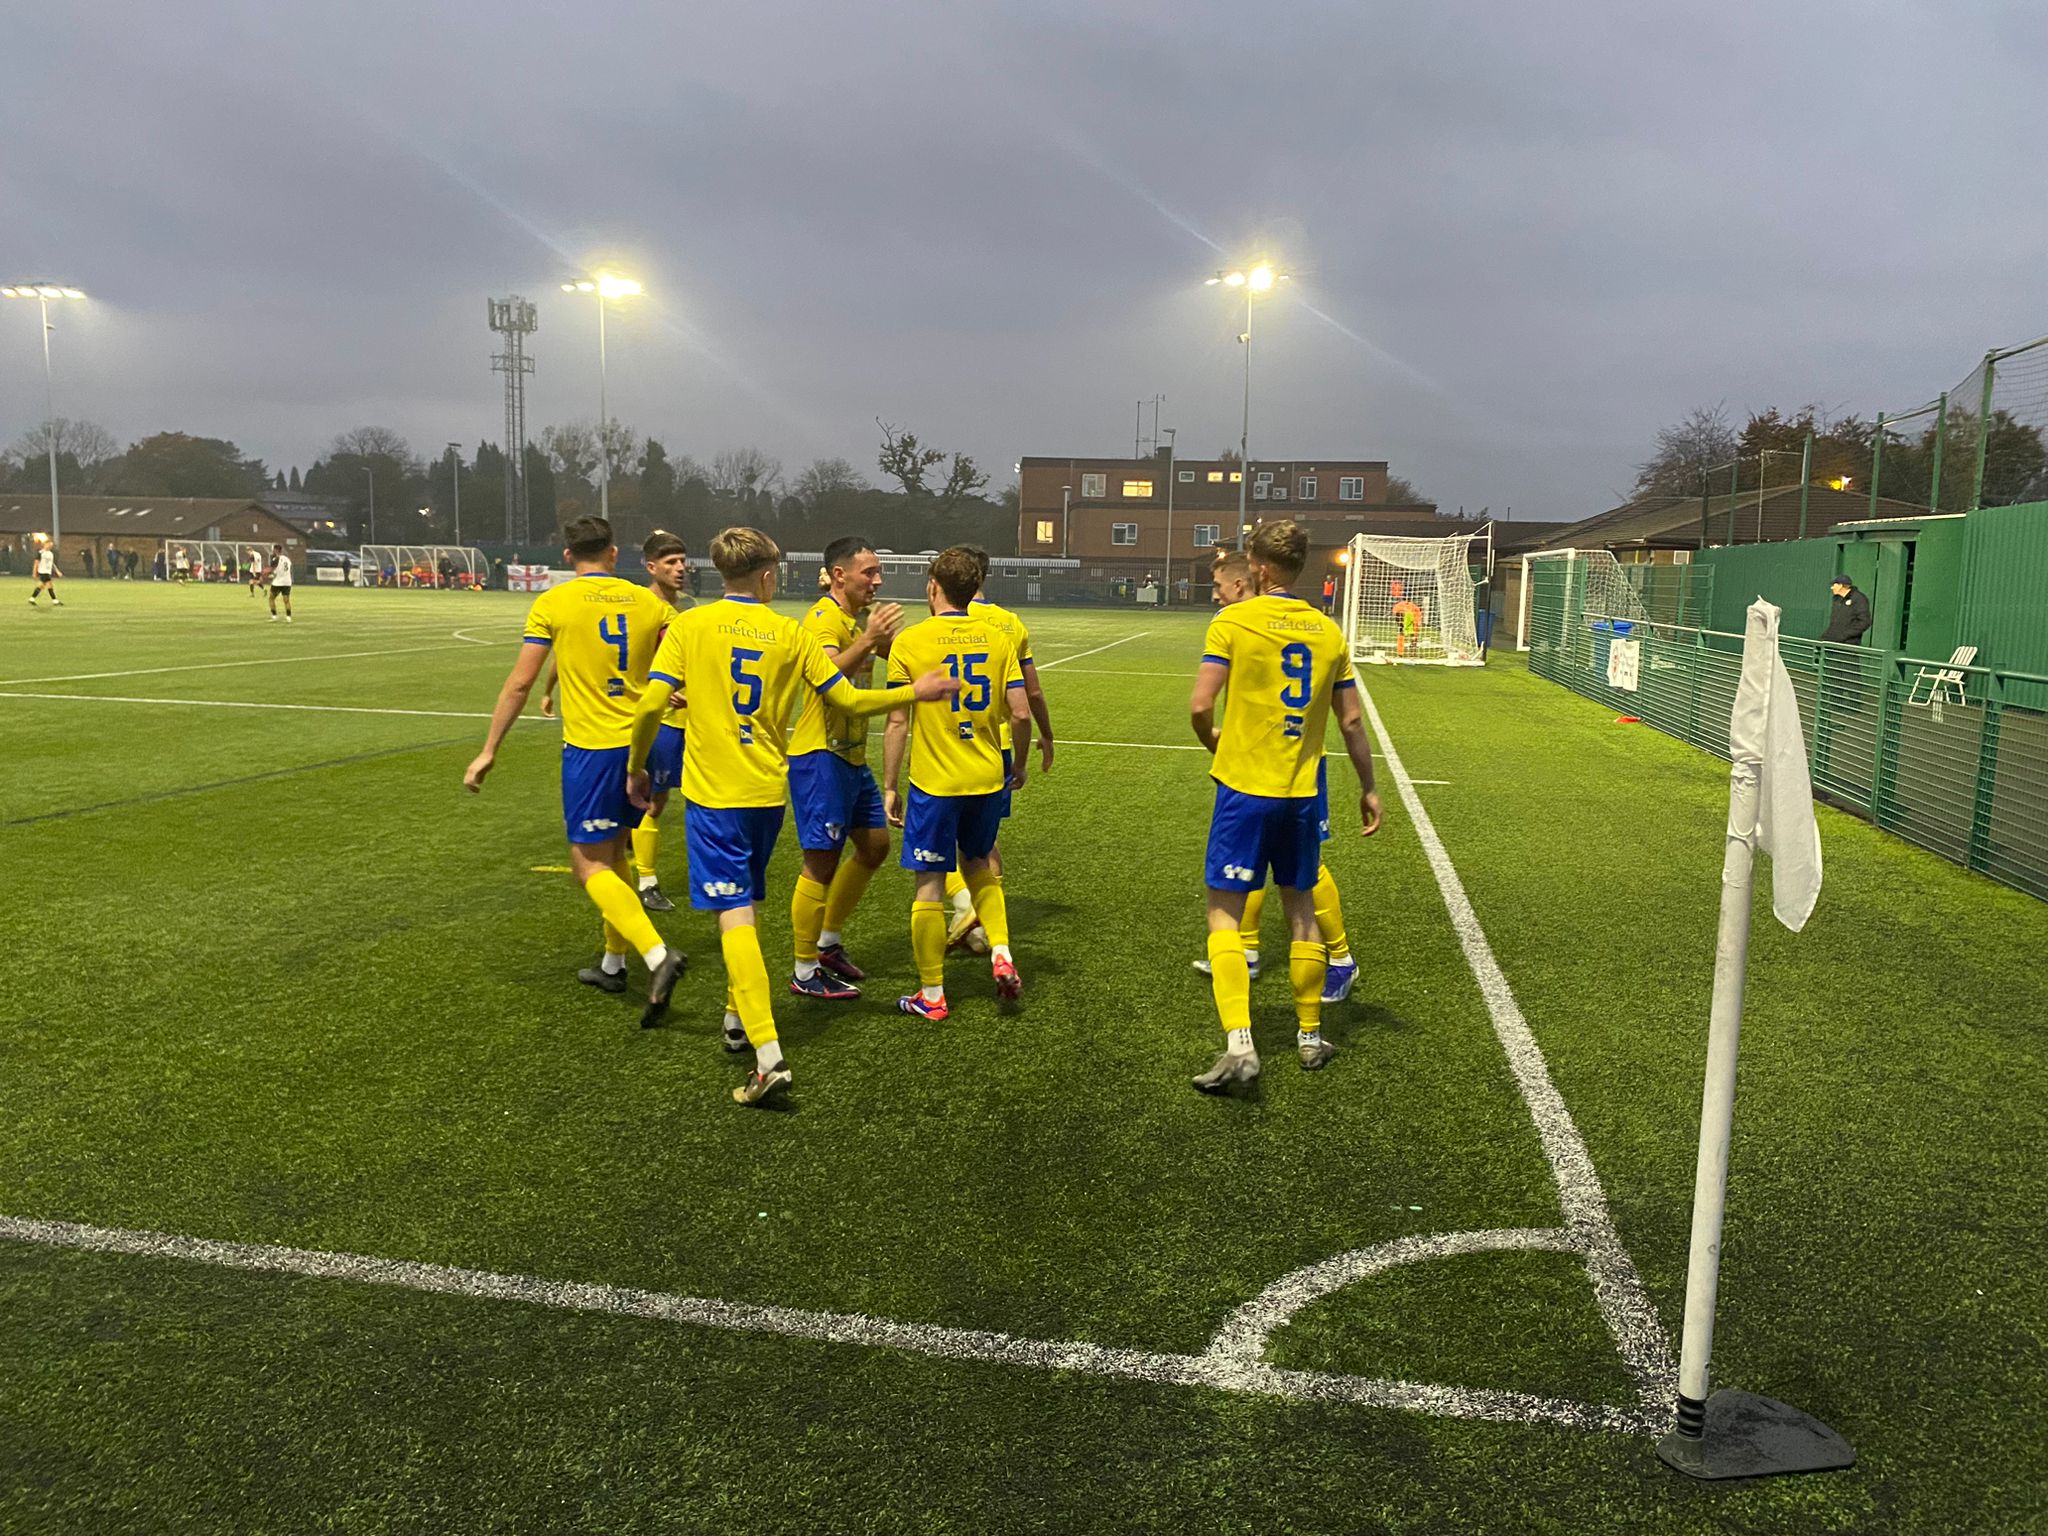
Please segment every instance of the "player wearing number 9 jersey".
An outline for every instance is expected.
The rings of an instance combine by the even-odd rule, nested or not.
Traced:
[[[1298,1020],[1297,1046],[1304,1069],[1318,1070],[1335,1052],[1319,1033],[1327,954],[1318,932],[1313,901],[1327,802],[1320,790],[1327,722],[1333,710],[1361,784],[1361,824],[1366,836],[1377,830],[1380,818],[1373,763],[1347,643],[1337,624],[1289,591],[1307,561],[1308,535],[1285,518],[1259,527],[1248,550],[1256,596],[1221,609],[1209,627],[1190,708],[1195,735],[1214,755],[1215,796],[1206,864],[1210,974],[1227,1048],[1193,1085],[1209,1093],[1254,1080],[1260,1070],[1250,1031],[1248,966],[1240,927],[1247,892],[1263,886],[1269,868],[1283,900],[1291,935],[1289,972]],[[1214,721],[1215,703],[1227,684],[1228,694],[1220,731]]]
[[[504,736],[521,712],[545,661],[552,655],[560,681],[563,736],[561,779],[565,823],[573,870],[604,919],[605,965],[579,972],[579,980],[615,992],[628,945],[639,952],[651,971],[643,1026],[659,1022],[685,957],[664,945],[630,884],[626,843],[639,814],[626,795],[625,775],[634,717],[658,640],[674,610],[648,589],[614,576],[617,553],[607,521],[587,516],[566,525],[564,557],[576,571],[575,578],[538,596],[530,608],[522,651],[500,693],[483,749],[465,773],[466,788],[479,792]]]
[[[648,676],[655,686],[640,699],[631,734],[629,789],[637,804],[648,795],[647,763],[671,689],[685,692],[688,710],[682,781],[692,906],[717,912],[728,981],[727,1044],[734,1047],[735,1024],[756,1051],[755,1069],[733,1097],[753,1105],[792,1082],[773,1022],[767,971],[758,938],[754,907],[766,894],[765,874],[785,815],[789,723],[797,687],[813,688],[836,709],[855,717],[955,691],[958,685],[936,672],[900,688],[864,691],[848,681],[818,641],[794,619],[771,611],[781,551],[769,536],[750,528],[727,528],[713,539],[709,553],[725,584],[723,598],[683,613],[669,626]]]
[[[1033,725],[1021,665],[1007,631],[987,615],[968,611],[982,576],[973,550],[954,546],[933,559],[926,594],[932,617],[901,633],[890,650],[889,677],[895,681],[925,667],[943,668],[962,685],[957,697],[916,709],[907,806],[898,788],[911,722],[903,709],[892,714],[885,735],[885,804],[904,829],[900,862],[917,875],[911,927],[921,991],[899,999],[899,1010],[935,1021],[948,1015],[942,979],[947,933],[943,901],[946,873],[960,866],[988,937],[998,996],[1016,999],[1022,987],[1011,955],[1002,880],[991,860],[1005,806],[1006,787],[1022,785]],[[1005,773],[1003,728],[1014,731],[1014,758]]]

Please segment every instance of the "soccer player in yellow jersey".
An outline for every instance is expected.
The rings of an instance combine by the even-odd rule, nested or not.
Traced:
[[[806,690],[789,748],[789,791],[804,861],[791,904],[795,970],[788,990],[797,995],[836,1001],[856,999],[864,972],[844,953],[843,928],[873,875],[887,857],[889,842],[882,798],[866,759],[869,719],[837,709],[818,692]],[[823,552],[827,589],[799,622],[856,687],[867,687],[875,654],[885,655],[903,617],[900,604],[874,604],[882,583],[881,561],[866,538],[847,536],[833,541]],[[850,844],[853,858],[841,858]]]
[[[992,969],[999,997],[1014,1001],[1022,986],[1011,954],[1002,879],[991,863],[1006,793],[1024,784],[1032,724],[1021,667],[1007,633],[988,617],[968,611],[982,576],[971,551],[956,545],[932,560],[926,596],[932,617],[901,632],[890,651],[889,678],[899,682],[923,667],[941,667],[961,684],[956,696],[917,708],[907,806],[898,792],[905,748],[913,730],[910,709],[892,711],[885,734],[885,799],[891,821],[904,828],[900,863],[918,876],[910,925],[921,990],[898,1001],[900,1011],[936,1021],[948,1015],[943,980],[947,927],[942,899],[946,873],[961,866],[991,943]],[[1015,758],[1005,767],[1000,733],[1006,719],[1014,734]]]
[[[1376,833],[1381,817],[1373,761],[1346,640],[1335,622],[1289,591],[1307,561],[1308,535],[1290,519],[1262,524],[1248,550],[1256,596],[1222,609],[1210,625],[1190,705],[1194,734],[1214,755],[1215,798],[1206,862],[1211,980],[1227,1047],[1193,1085],[1211,1094],[1256,1079],[1260,1068],[1250,1029],[1248,968],[1240,929],[1246,893],[1263,885],[1269,869],[1280,892],[1291,935],[1289,970],[1297,1018],[1297,1049],[1304,1070],[1320,1070],[1335,1052],[1319,1031],[1327,952],[1318,934],[1313,895],[1328,794],[1321,774],[1327,720],[1334,708],[1342,738],[1361,782],[1361,831]],[[1221,729],[1214,721],[1216,700],[1229,685]]]
[[[1319,864],[1314,899],[1318,928],[1328,953],[1328,967],[1322,1001],[1326,1004],[1345,1000],[1359,972],[1344,930],[1340,893],[1326,863]],[[1219,609],[1254,596],[1249,556],[1237,550],[1217,553],[1212,570],[1212,600]],[[1241,927],[1250,979],[1256,980],[1260,973],[1259,943],[1266,889],[1262,888],[1247,893]],[[1211,971],[1207,958],[1194,962],[1194,968],[1205,975]],[[1324,771],[1319,778],[1319,790],[1326,798],[1326,758]],[[1327,809],[1324,809],[1322,839],[1328,841]]]
[[[1017,654],[1023,674],[1026,697],[1038,736],[1042,772],[1050,772],[1054,750],[1049,710],[1032,655],[1028,629],[1020,615],[986,598],[986,586],[991,564],[987,551],[977,546],[964,546],[977,560],[981,580],[968,611],[990,621],[1005,632]],[[953,909],[948,936],[949,948],[964,945],[986,953],[986,933],[977,915],[963,875],[956,871],[946,876],[945,894]],[[1002,722],[1001,740],[1006,779],[1013,756],[1007,717]],[[1002,793],[1001,817],[1006,820],[1012,812],[1008,789]],[[999,876],[1003,870],[999,847],[992,855],[992,867]]]
[[[766,607],[776,589],[781,550],[767,535],[750,528],[728,528],[712,540],[710,555],[724,582],[724,597],[676,617],[662,641],[648,678],[658,689],[684,691],[690,704],[682,783],[693,908],[717,912],[728,983],[727,1047],[755,1047],[755,1068],[733,1097],[742,1104],[758,1104],[793,1081],[774,1027],[768,977],[757,933],[755,905],[766,897],[765,872],[784,818],[788,776],[786,751],[794,692],[800,685],[816,690],[842,711],[861,715],[956,692],[960,685],[936,670],[899,689],[857,689],[800,623]],[[628,789],[635,804],[646,804],[650,789],[646,766],[668,697],[651,689],[642,698],[632,727]]]
[[[649,760],[652,793],[646,812],[631,834],[632,863],[643,907],[650,912],[674,912],[675,905],[660,888],[656,866],[660,835],[658,820],[665,808],[669,793],[680,783],[686,713],[680,694],[674,694]],[[679,613],[695,604],[687,589],[687,548],[678,535],[658,529],[643,542],[642,555],[653,591]],[[552,718],[559,671],[551,665],[540,703],[541,714]]]
[[[573,871],[604,918],[604,958],[600,966],[579,973],[579,979],[606,991],[622,991],[627,947],[639,951],[651,974],[642,1026],[658,1024],[686,959],[681,952],[665,945],[627,880],[627,837],[641,815],[627,797],[625,775],[635,709],[647,685],[649,663],[673,610],[651,590],[613,575],[618,553],[606,520],[585,516],[564,527],[565,557],[577,573],[574,579],[540,594],[530,607],[522,651],[501,690],[483,748],[465,772],[465,787],[479,793],[504,737],[520,714],[545,659],[554,658],[561,681],[563,738],[561,784]]]

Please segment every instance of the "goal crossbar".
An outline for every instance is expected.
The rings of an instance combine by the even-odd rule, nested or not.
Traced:
[[[1485,658],[1476,628],[1475,591],[1491,561],[1490,524],[1478,531],[1438,538],[1364,534],[1354,535],[1342,557],[1345,568],[1344,629],[1354,661],[1381,664],[1481,665]]]

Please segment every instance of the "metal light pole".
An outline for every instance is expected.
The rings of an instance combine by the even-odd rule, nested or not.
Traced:
[[[365,466],[364,471],[368,485],[368,495],[369,543],[373,545],[377,542],[375,538],[375,506],[374,473],[370,466]]]
[[[1175,484],[1174,451],[1177,429],[1163,429],[1167,438],[1166,479],[1167,490],[1165,556],[1164,568],[1165,584],[1162,606],[1170,606],[1174,583],[1172,564],[1173,501]]]
[[[460,471],[462,466],[458,442],[451,441],[447,445],[452,467],[452,479],[454,502],[454,540],[458,547],[462,545],[460,525]]]
[[[51,513],[51,548],[58,551],[61,534],[61,520],[57,468],[57,427],[55,413],[48,304],[51,299],[84,299],[84,293],[76,288],[39,281],[0,287],[0,297],[12,299],[33,299],[38,302],[41,320],[43,356],[46,380],[46,427]]]
[[[594,293],[597,299],[600,364],[600,419],[598,424],[600,515],[608,519],[608,494],[610,473],[608,435],[606,300],[611,298],[637,296],[644,292],[643,285],[636,280],[600,272],[595,277],[566,282],[560,285],[563,292]]]
[[[1062,559],[1069,558],[1070,504],[1072,486],[1063,486],[1062,536]]]
[[[1248,510],[1248,494],[1251,469],[1248,453],[1248,443],[1253,323],[1253,301],[1256,294],[1270,290],[1279,282],[1287,280],[1289,275],[1275,270],[1269,263],[1261,262],[1246,270],[1220,271],[1206,281],[1208,285],[1221,285],[1244,288],[1246,303],[1245,328],[1239,339],[1244,348],[1243,412],[1240,445],[1240,496],[1236,546],[1241,551],[1245,545]]]

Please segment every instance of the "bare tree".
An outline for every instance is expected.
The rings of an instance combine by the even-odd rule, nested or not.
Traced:
[[[612,417],[603,426],[602,437],[615,480],[623,471],[628,472],[641,455],[644,445],[643,439],[632,428]]]
[[[781,483],[782,467],[778,460],[753,446],[720,450],[713,456],[708,483],[717,494],[734,497],[753,494],[772,494]]]
[[[54,431],[61,475],[68,486],[90,490],[100,488],[110,465],[119,457],[120,449],[112,434],[95,422],[60,417],[53,419],[22,435],[8,452],[0,457],[0,466],[10,462],[25,472],[42,462],[50,452],[50,435]],[[76,465],[76,480],[65,464],[66,460]]]
[[[949,460],[944,451],[924,445],[913,432],[897,430],[891,423],[876,419],[883,436],[877,464],[884,474],[897,481],[908,498],[933,498],[940,513],[952,513],[961,501],[985,488],[989,478],[968,455],[956,452],[951,455],[944,484],[935,494],[927,483],[928,472]]]
[[[336,435],[330,447],[330,456],[350,456],[361,459],[382,458],[407,466],[416,466],[418,462],[410,443],[394,429],[378,426],[364,426]]]
[[[599,461],[599,448],[596,428],[590,420],[578,420],[567,423],[545,427],[540,434],[539,443],[558,478],[584,486],[594,485]]]
[[[868,489],[867,483],[851,463],[842,458],[815,459],[798,477],[794,486],[794,495],[807,506],[815,508],[825,496]]]
[[[1406,478],[1398,475],[1389,475],[1385,493],[1386,503],[1393,505],[1429,505],[1429,498],[1424,495]]]
[[[1658,431],[1654,456],[1636,466],[1635,494],[1669,493],[1687,495],[1697,493],[1701,474],[1712,467],[1727,464],[1737,454],[1738,438],[1728,421],[1725,402],[1694,408],[1683,420]]]

